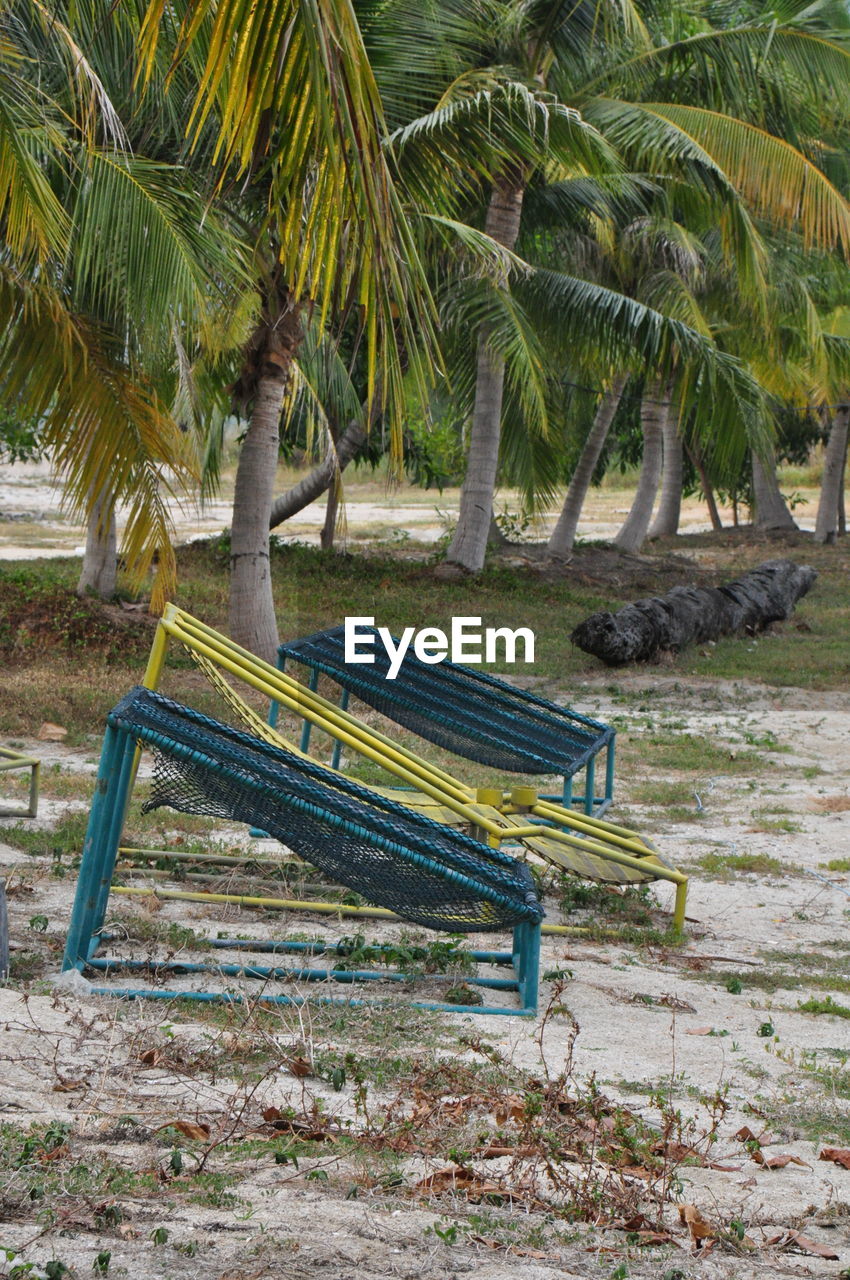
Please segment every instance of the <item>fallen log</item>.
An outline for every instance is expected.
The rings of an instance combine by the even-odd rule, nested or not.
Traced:
[[[663,596],[639,600],[614,613],[599,610],[576,627],[570,638],[575,645],[611,666],[650,660],[665,651],[678,651],[690,644],[714,640],[723,635],[752,634],[763,630],[773,622],[788,619],[799,599],[809,591],[817,576],[815,569],[787,560],[775,560],[766,562],[732,582],[718,588],[676,587]]]

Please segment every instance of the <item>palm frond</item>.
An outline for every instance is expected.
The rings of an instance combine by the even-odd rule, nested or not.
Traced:
[[[57,122],[57,113],[36,96],[29,81],[30,67],[8,40],[0,40],[0,220],[6,245],[18,262],[32,257],[43,261],[52,255],[62,255],[67,244],[69,221],[47,177],[45,157],[64,150],[65,140]]]
[[[701,102],[745,114],[757,109],[778,86],[774,72],[785,73],[789,90],[799,96],[804,87],[818,101],[828,91],[847,110],[850,106],[850,48],[826,34],[781,25],[772,13],[770,20],[699,32],[665,45],[638,50],[633,56],[608,60],[608,65],[582,86],[575,100],[602,93],[633,96],[655,95],[681,102],[683,93],[698,95]]]
[[[238,291],[248,289],[251,278],[240,242],[206,205],[186,169],[111,150],[93,149],[79,155],[80,169],[71,210],[74,230],[72,253],[68,264],[76,304],[130,328],[143,349],[155,335],[168,335],[175,316],[190,331],[220,323],[221,310]]]
[[[819,169],[785,141],[741,120],[699,107],[656,103],[642,105],[641,110],[667,122],[696,144],[713,159],[752,208],[775,223],[798,229],[807,247],[850,249],[850,205]]]
[[[430,372],[418,354],[423,345],[435,359],[438,351],[430,293],[414,239],[392,181],[383,147],[386,132],[378,92],[350,0],[283,0],[271,5],[246,4],[244,0],[188,0],[176,56],[184,56],[205,20],[210,19],[210,36],[192,123],[196,133],[214,110],[220,123],[220,170],[250,175],[263,160],[268,169],[282,267],[296,299],[315,299],[322,319],[347,301],[364,309],[369,396],[380,379],[383,398],[392,411],[396,452],[401,448],[400,419],[403,408],[402,345],[410,353],[424,391]],[[140,41],[148,74],[155,52],[166,0],[150,0]]]
[[[0,268],[0,316],[4,332],[0,347],[0,382],[5,400],[42,421],[43,439],[64,482],[66,499],[72,509],[83,514],[99,492],[108,491],[128,507],[123,546],[130,570],[140,582],[155,558],[158,562],[151,607],[160,608],[174,584],[175,570],[170,518],[164,497],[166,468],[176,482],[192,480],[191,458],[183,434],[153,389],[136,369],[128,367],[121,343],[69,312],[61,295],[46,285],[24,280],[4,263]]]

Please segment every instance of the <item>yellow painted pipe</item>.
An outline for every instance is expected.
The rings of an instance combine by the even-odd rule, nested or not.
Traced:
[[[112,892],[127,895],[160,897],[197,902],[225,903],[243,906],[256,906],[269,909],[314,911],[320,914],[350,915],[365,918],[377,918],[403,922],[402,918],[387,909],[375,907],[360,907],[347,904],[264,898],[253,898],[239,895],[196,893],[191,891],[169,890],[161,889],[156,886],[149,890],[140,887],[112,886]],[[555,936],[566,936],[592,932],[588,927],[547,924],[543,923],[540,930],[544,934]]]
[[[464,798],[472,799],[472,789],[466,787],[445,771],[409,750],[401,749],[387,736],[371,728],[320,695],[234,643],[220,633],[177,609],[163,617],[166,628],[177,638],[202,652],[208,646],[207,656],[230,655],[237,665],[228,669],[270,696],[275,697],[274,687],[288,691],[298,704],[292,709],[304,715],[304,702],[309,703],[315,710],[315,716],[306,717],[332,737],[337,735],[322,721],[382,744],[391,756],[407,761],[421,768],[428,777],[441,779],[446,785],[463,793]],[[248,678],[249,672],[263,679],[263,688]]]
[[[472,791],[455,782],[450,790],[437,778],[431,779],[428,775],[435,772],[423,766],[420,771],[419,761],[396,749],[381,750],[370,742],[368,733],[358,725],[358,737],[337,726],[327,730],[335,738],[396,776],[451,809],[470,824],[479,826],[495,837],[500,838],[501,829],[498,823],[473,807]],[[285,685],[276,685],[230,658],[226,651],[220,652],[195,640],[193,647],[265,695],[275,699],[323,729],[323,718],[310,704],[313,694],[295,681],[291,682],[297,692],[292,691]],[[276,669],[264,664],[272,674]],[[175,636],[182,639],[178,631],[174,631]]]
[[[313,910],[322,914],[346,914],[358,915],[369,913],[379,918],[399,919],[393,912],[380,908],[362,908],[345,904],[304,902],[298,900],[220,893],[207,893],[162,889],[156,886],[151,889],[132,886],[112,886],[112,893],[134,896],[151,896],[209,904],[227,904],[273,910]]]

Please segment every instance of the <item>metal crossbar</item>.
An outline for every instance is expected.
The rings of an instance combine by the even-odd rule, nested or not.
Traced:
[[[0,817],[36,817],[38,804],[40,761],[12,749],[0,746],[0,773],[30,769],[30,786],[27,806],[10,807],[6,805],[0,805]]]

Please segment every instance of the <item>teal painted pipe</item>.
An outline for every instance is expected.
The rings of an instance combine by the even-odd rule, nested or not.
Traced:
[[[187,999],[210,1003],[229,1003],[236,1004],[251,1003],[270,1004],[301,1007],[306,1004],[319,1004],[336,1005],[351,1008],[366,1008],[387,1002],[374,1002],[326,997],[274,996],[263,995],[258,998],[246,998],[241,995],[228,993],[189,992],[160,989],[127,989],[104,987],[93,987],[91,994],[133,999],[151,999],[168,1000]],[[494,1006],[472,1005],[454,1005],[446,1002],[413,1002],[405,1007],[432,1011],[507,1016],[535,1017],[536,1009],[526,1007],[518,1009]]]

